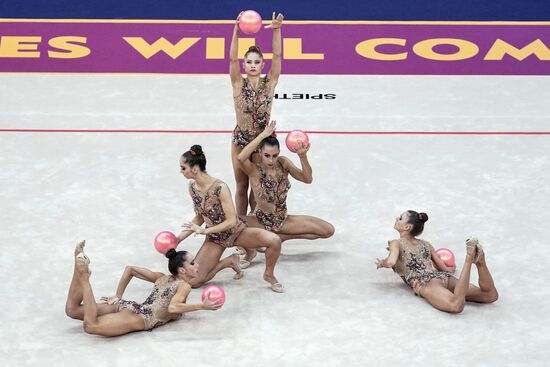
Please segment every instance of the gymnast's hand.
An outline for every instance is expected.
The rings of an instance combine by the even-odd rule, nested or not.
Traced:
[[[301,142],[300,140],[298,148],[296,149],[296,153],[297,153],[299,157],[305,157],[311,145],[311,143],[308,143],[306,146],[305,144],[302,140]]]
[[[207,293],[203,302],[202,307],[205,310],[210,310],[215,311],[221,308],[223,306],[222,305],[221,301],[219,301],[213,302],[209,300],[209,296],[210,292],[207,292]]]
[[[264,27],[265,28],[279,29],[282,25],[283,19],[284,21],[284,17],[280,12],[276,17],[276,12],[273,12],[272,15],[272,23]]]
[[[265,128],[263,132],[261,134],[263,138],[266,138],[270,136],[275,132],[276,128],[276,120],[272,120]]]
[[[377,269],[382,268],[382,267],[387,268],[389,267],[387,263],[387,259],[382,259],[382,260],[377,258],[375,263],[377,267]]]
[[[183,230],[189,230],[195,232],[195,236],[197,234],[205,234],[205,228],[202,227],[195,224],[191,222],[189,222],[182,225],[182,227]]]
[[[240,18],[244,12],[245,11],[241,11],[238,15],[236,19],[236,24],[235,22],[236,27],[238,26],[240,19]]]

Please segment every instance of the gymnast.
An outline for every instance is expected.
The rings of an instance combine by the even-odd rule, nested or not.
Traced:
[[[199,273],[199,265],[188,251],[176,251],[172,248],[167,252],[169,275],[134,266],[126,266],[117,288],[115,297],[101,297],[105,303],[96,303],[90,282],[91,271],[89,267],[90,261],[83,250],[86,241],[82,241],[75,246],[75,264],[66,304],[66,315],[74,319],[83,320],[83,328],[86,333],[110,337],[117,336],[137,331],[150,330],[178,318],[184,313],[201,310],[216,310],[220,308],[221,304],[210,302],[207,296],[202,304],[187,304],[186,301],[191,289],[189,282]],[[142,304],[122,299],[125,290],[133,276],[155,284],[153,290]]]
[[[273,12],[271,25],[266,26],[273,29],[272,50],[272,57],[270,71],[262,78],[261,73],[264,66],[264,57],[258,46],[251,46],[244,55],[243,67],[246,77],[241,76],[238,53],[238,24],[242,13],[238,16],[234,27],[230,50],[230,65],[229,69],[233,93],[234,104],[236,115],[236,126],[233,132],[231,154],[236,186],[235,200],[237,215],[241,216],[246,215],[248,204],[248,177],[242,169],[237,157],[241,150],[253,140],[266,126],[270,120],[271,109],[276,86],[281,72],[281,28],[284,16]],[[253,209],[253,198],[251,193],[251,209]]]
[[[194,145],[180,157],[180,170],[184,177],[190,180],[189,191],[194,206],[195,216],[191,222],[184,224],[183,231],[177,236],[178,244],[193,233],[206,236],[204,241],[195,258],[201,266],[196,277],[190,280],[190,285],[194,288],[199,287],[213,278],[216,273],[225,268],[231,267],[236,271],[235,279],[241,278],[243,273],[239,263],[240,257],[236,253],[220,260],[225,249],[235,246],[239,246],[251,251],[259,247],[266,247],[266,264],[263,279],[268,282],[274,292],[282,293],[284,289],[275,276],[274,271],[281,249],[281,241],[278,236],[263,229],[248,227],[242,220],[237,217],[229,188],[224,182],[209,175],[206,171],[206,158],[200,145]],[[201,227],[203,223],[207,223],[205,227]]]
[[[307,158],[307,153],[310,146],[301,145],[297,151],[300,160],[301,168],[296,167],[290,159],[280,155],[279,140],[273,135],[276,128],[276,122],[272,121],[253,141],[244,148],[238,156],[241,166],[250,179],[252,190],[257,204],[251,215],[246,217],[246,221],[249,226],[257,228],[263,228],[278,235],[282,242],[291,239],[307,239],[312,240],[320,238],[330,238],[334,233],[333,225],[317,217],[304,215],[288,215],[286,201],[288,192],[290,188],[289,173],[294,179],[309,184],[313,181],[312,169]],[[251,160],[251,156],[259,147],[261,162],[255,164]],[[255,255],[254,251],[249,250],[243,264],[245,268]]]
[[[465,302],[492,303],[498,299],[498,294],[491,275],[486,263],[484,251],[476,238],[466,239],[466,256],[464,265],[458,279],[450,274],[455,272],[455,267],[448,267],[437,255],[432,245],[426,241],[415,238],[423,232],[424,224],[428,219],[427,214],[409,210],[403,213],[395,220],[394,229],[399,232],[400,238],[389,242],[389,255],[384,259],[376,259],[377,268],[391,268],[414,290],[415,294],[425,298],[434,308],[451,313],[459,313],[463,311]],[[469,283],[472,264],[476,265],[479,275],[478,286]]]

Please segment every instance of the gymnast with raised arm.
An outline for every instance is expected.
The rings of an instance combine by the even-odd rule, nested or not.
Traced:
[[[297,150],[301,168],[299,168],[288,158],[280,155],[280,148],[278,139],[273,135],[276,128],[276,122],[272,121],[256,138],[241,151],[238,158],[245,173],[249,176],[256,203],[255,209],[245,220],[250,227],[263,228],[278,235],[282,242],[291,239],[306,239],[311,240],[331,237],[334,233],[334,226],[323,219],[307,215],[288,215],[287,210],[287,194],[290,188],[289,175],[301,182],[309,184],[313,181],[312,169],[307,158],[307,153],[310,146],[301,145]],[[251,162],[251,156],[257,146],[259,149],[261,162],[257,163]],[[255,255],[254,251],[247,251],[245,266]]]
[[[233,93],[234,105],[236,116],[236,126],[233,132],[231,153],[236,185],[235,201],[237,214],[242,216],[247,214],[248,200],[248,177],[242,169],[237,157],[244,147],[250,143],[258,134],[262,132],[270,120],[271,109],[276,86],[281,72],[281,28],[284,16],[273,12],[271,25],[265,26],[273,29],[271,68],[265,76],[261,76],[264,65],[264,57],[258,46],[251,46],[244,55],[243,66],[246,77],[242,77],[239,61],[238,49],[239,29],[239,20],[242,13],[238,17],[234,27],[229,56],[230,60],[229,71]],[[253,209],[252,194],[250,208]]]

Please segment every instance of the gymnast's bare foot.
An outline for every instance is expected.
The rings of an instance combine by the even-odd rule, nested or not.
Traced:
[[[473,262],[474,262],[477,257],[478,253],[478,247],[479,243],[477,239],[478,238],[470,238],[466,240],[467,252],[466,257]]]
[[[284,292],[284,288],[282,284],[278,282],[278,280],[272,275],[271,275],[264,273],[263,277],[266,282],[270,283],[272,291],[279,293],[283,293]]]
[[[89,278],[90,274],[91,276],[91,271],[89,267],[90,261],[90,260],[84,252],[80,252],[75,258],[75,267],[80,276],[84,276]]]
[[[78,242],[75,247],[74,254],[75,258],[78,254],[82,253],[85,246],[85,240]]]
[[[244,272],[240,264],[240,258],[239,254],[235,253],[236,254],[231,255],[232,260],[232,264],[231,266],[233,270],[237,273],[233,276],[233,279],[237,280],[242,278],[244,276]]]
[[[240,263],[241,268],[244,269],[248,268],[251,264],[252,260],[256,257],[257,253],[258,252],[254,249],[246,249],[246,254],[245,259],[243,259]]]
[[[474,260],[474,264],[478,265],[482,265],[485,264],[485,254],[482,245],[478,243],[476,246],[477,254]]]

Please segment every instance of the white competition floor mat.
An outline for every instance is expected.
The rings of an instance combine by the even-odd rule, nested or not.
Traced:
[[[550,201],[550,135],[520,133],[549,131],[550,78],[533,77],[498,77],[282,76],[277,91],[291,99],[274,100],[273,115],[281,130],[299,129],[329,133],[311,133],[310,160],[315,178],[311,186],[294,181],[288,199],[289,214],[313,214],[334,223],[336,234],[328,240],[286,242],[275,273],[286,288],[286,294],[273,294],[261,278],[265,259],[260,255],[242,280],[234,281],[230,270],[223,270],[211,283],[225,288],[227,303],[217,312],[195,312],[155,330],[110,339],[84,334],[81,322],[65,317],[64,307],[72,272],[74,243],[85,238],[93,272],[91,280],[96,298],[113,294],[124,265],[139,265],[167,273],[167,260],[153,249],[153,235],[163,230],[175,231],[194,214],[185,179],[179,172],[178,157],[193,144],[201,144],[207,157],[207,172],[227,182],[234,193],[235,186],[231,166],[229,132],[235,126],[230,84],[227,76],[21,75],[0,74],[0,234],[1,241],[0,278],[3,310],[0,314],[0,359],[3,366],[45,365],[60,366],[234,366],[369,366],[373,365],[510,366],[544,366],[549,356],[548,314],[550,249],[547,235]],[[465,256],[464,239],[475,234],[486,249],[488,263],[501,297],[491,305],[467,304],[462,315],[441,313],[412,293],[390,269],[376,270],[374,259],[385,256],[387,240],[395,238],[394,218],[407,208],[427,212],[430,217],[422,236],[436,247],[449,247],[456,253],[459,272]],[[124,296],[140,302],[147,297],[151,285],[134,278]],[[197,253],[202,237],[191,237],[178,247]],[[334,100],[299,99],[299,94],[336,94]],[[480,135],[463,132],[514,132],[510,134]],[[192,291],[189,302],[199,302],[200,290]],[[298,163],[297,157],[283,148],[281,153]],[[425,134],[420,132],[452,132],[461,134]],[[478,282],[474,267],[471,282]]]

